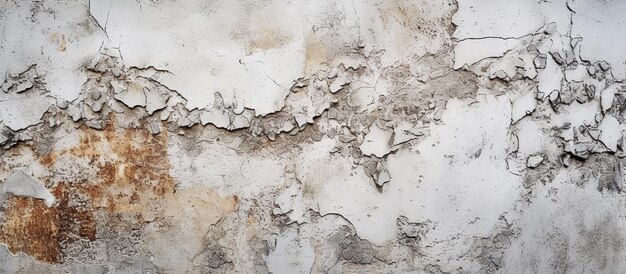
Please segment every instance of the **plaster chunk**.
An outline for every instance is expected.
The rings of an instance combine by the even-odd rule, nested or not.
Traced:
[[[612,151],[617,151],[618,142],[622,137],[622,133],[619,121],[614,117],[610,115],[606,115],[598,127],[601,133],[600,134],[599,139],[606,147]]]
[[[116,99],[124,103],[127,107],[133,108],[139,106],[146,107],[146,96],[142,87],[134,84],[130,84],[127,88],[119,93],[114,95],[115,99]],[[154,108],[154,105],[150,106]]]
[[[82,107],[81,105],[71,104],[68,107],[68,112],[74,122],[75,122],[79,121],[82,117]]]
[[[104,101],[95,101],[90,105],[91,109],[95,112],[99,112],[101,111],[103,106],[104,106]]]
[[[301,223],[305,221],[307,217],[305,217],[307,208],[304,206],[302,194],[302,185],[297,182],[298,181],[293,181],[290,186],[274,198],[274,204],[277,206],[273,209],[273,213],[278,215],[281,214],[287,215],[292,220],[296,222]]]
[[[170,116],[170,112],[168,111],[162,111],[160,115],[160,119],[163,121],[168,120]]]
[[[512,103],[512,113],[511,117],[512,119],[512,123],[515,123],[527,115],[531,114],[535,109],[537,105],[534,92],[530,91],[524,94],[517,97]]]
[[[343,76],[341,76],[337,78],[330,84],[329,88],[331,93],[335,93],[341,90],[345,85],[349,83],[345,77]]]
[[[606,112],[612,107],[615,96],[616,89],[615,86],[611,86],[601,91],[601,100],[602,112]]]
[[[146,99],[146,111],[147,111],[149,115],[151,115],[156,111],[160,110],[166,107],[167,105],[166,103],[170,96],[162,94],[156,91],[150,90],[144,90]]]
[[[301,127],[307,124],[308,123],[306,114],[296,114],[294,118],[295,118],[296,124],[297,122],[298,127]]]
[[[32,198],[44,200],[47,206],[49,207],[53,205],[55,201],[55,197],[37,180],[27,173],[20,169],[14,169],[10,174],[5,180],[3,188],[4,193],[8,193],[15,196]]]
[[[111,86],[114,94],[118,94],[121,93],[126,90],[127,86],[126,84],[120,81],[116,80],[112,80],[110,83]]]
[[[369,128],[369,133],[365,137],[362,144],[358,147],[364,155],[373,155],[377,157],[383,157],[388,154],[392,151],[390,144],[392,133],[392,131],[382,129],[375,125],[374,125]]]
[[[15,131],[21,130],[31,126],[42,122],[41,119],[43,115],[49,108],[50,104],[44,97],[35,95],[21,95],[13,96],[0,94],[0,119],[6,126]]]
[[[17,93],[20,93],[28,90],[32,88],[35,85],[29,80],[28,79],[19,82],[13,86],[13,90]]]
[[[187,117],[186,116],[182,116],[178,118],[176,124],[180,127],[189,127],[193,125],[193,121]]]
[[[533,155],[529,157],[528,156],[526,164],[528,168],[535,168],[539,166],[544,160],[544,156],[540,155]]]
[[[233,117],[228,129],[231,130],[246,128],[250,126],[250,121],[253,117],[254,115],[253,113],[249,111],[250,112],[245,112],[240,115],[236,115]]]
[[[420,123],[413,125],[404,121],[400,123],[395,127],[394,127],[392,139],[393,139],[392,144],[394,146],[401,144],[425,135],[428,131],[428,127]]]
[[[481,39],[471,39],[463,40],[456,45],[454,49],[454,69],[458,69],[466,65],[470,66],[481,60],[487,58],[502,57],[505,53],[514,48],[519,44],[517,39],[486,38],[485,38]]]
[[[151,134],[157,134],[161,132],[161,129],[160,124],[155,121],[151,121],[148,125],[148,130],[149,130]]]
[[[380,163],[379,163],[377,168],[377,172],[378,174],[376,180],[376,184],[380,187],[384,186],[385,184],[390,182],[391,178],[389,173],[387,169]]]
[[[209,123],[214,125],[219,128],[227,128],[230,124],[230,117],[227,111],[223,110],[214,109],[212,110],[203,112],[200,117],[200,120],[203,125],[209,124]]]
[[[535,68],[540,69],[544,69],[546,66],[546,56],[543,54],[541,54],[537,56],[533,59],[533,63],[535,67]]]
[[[558,91],[561,89],[561,85],[564,77],[563,72],[553,59],[547,57],[546,61],[546,65],[545,69],[539,70],[537,77],[538,85],[538,91],[546,96],[544,98],[556,91],[555,95],[558,95]]]
[[[69,102],[63,99],[57,99],[56,105],[61,109],[65,109],[69,106]]]

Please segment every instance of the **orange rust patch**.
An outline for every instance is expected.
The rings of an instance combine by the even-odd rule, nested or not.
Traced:
[[[61,153],[70,157],[87,160],[98,169],[97,176],[79,188],[85,188],[89,196],[91,205],[96,208],[105,208],[111,212],[142,213],[143,207],[153,202],[155,198],[162,198],[166,195],[174,192],[175,182],[169,174],[169,165],[166,148],[167,136],[165,132],[155,136],[143,129],[126,129],[117,131],[111,125],[103,131],[83,131],[78,145]]]
[[[8,249],[13,253],[19,252],[23,252],[39,260],[54,263],[58,263],[62,261],[61,256],[61,247],[58,239],[59,227],[59,216],[51,208],[47,208],[43,201],[29,198],[11,197],[8,202],[8,206],[5,212],[6,222],[1,226],[0,240],[8,245]]]
[[[169,198],[174,192],[175,181],[169,174],[169,164],[167,160],[167,136],[165,132],[154,137],[144,129],[130,129],[116,130],[109,124],[104,131],[95,131],[84,128],[80,129],[81,138],[76,146],[39,157],[37,160],[53,174],[59,169],[64,168],[54,164],[61,160],[65,163],[81,162],[89,164],[96,172],[96,176],[85,174],[77,174],[76,179],[57,178],[56,185],[50,190],[58,202],[52,207],[46,207],[43,201],[30,198],[10,197],[5,211],[5,221],[0,227],[0,242],[6,243],[11,252],[23,252],[39,260],[51,263],[61,263],[65,260],[64,249],[78,240],[95,241],[97,236],[94,212],[102,211],[124,217],[131,222],[143,222],[142,214],[154,215],[154,211],[164,198]],[[230,206],[235,206],[231,201]]]
[[[55,154],[53,153],[49,153],[43,156],[38,159],[39,163],[45,167],[50,168],[51,168],[55,160]]]
[[[20,197],[9,197],[8,206],[5,212],[5,221],[0,228],[0,241],[7,243],[9,249],[12,253],[23,252],[37,259],[51,263],[62,263],[64,259],[63,254],[63,246],[71,244],[79,240],[84,239],[92,241],[96,239],[96,224],[92,211],[70,201],[78,194],[76,190],[69,187],[65,184],[60,184],[51,191],[59,202],[53,207],[47,207],[42,200]]]
[[[75,247],[97,239],[99,233],[95,215],[101,223],[113,219],[132,224],[140,225],[154,221],[169,221],[174,229],[157,237],[159,242],[168,243],[206,234],[207,224],[217,223],[222,216],[237,211],[240,199],[236,196],[222,197],[211,188],[199,187],[191,189],[182,189],[175,192],[175,182],[169,174],[169,164],[167,158],[167,132],[154,136],[143,129],[116,129],[110,124],[102,131],[94,131],[84,127],[79,129],[80,139],[75,146],[59,151],[54,151],[37,159],[52,174],[58,174],[42,180],[48,180],[47,185],[54,185],[50,190],[57,200],[53,207],[46,207],[43,201],[30,198],[10,197],[5,211],[5,222],[0,225],[0,242],[6,243],[11,253],[23,252],[39,260],[51,263],[62,263]],[[67,177],[67,165],[75,165],[82,168]]]

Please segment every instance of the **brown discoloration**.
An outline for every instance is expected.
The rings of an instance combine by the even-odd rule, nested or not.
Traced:
[[[223,197],[216,191],[206,187],[193,187],[193,188],[177,190],[175,194],[168,195],[159,201],[160,208],[145,211],[142,217],[148,222],[158,222],[167,228],[154,231],[146,234],[144,240],[146,244],[146,251],[158,258],[162,258],[159,264],[171,265],[171,269],[176,269],[182,272],[192,272],[187,268],[192,260],[206,248],[209,243],[204,239],[211,231],[211,227],[219,222],[225,215],[233,212],[238,206],[238,200],[235,196]],[[177,254],[174,258],[169,254]]]
[[[6,222],[1,226],[0,240],[8,245],[8,248],[12,253],[23,252],[39,260],[54,263],[58,263],[62,262],[61,255],[61,248],[58,235],[60,230],[59,223],[59,215],[51,208],[47,208],[43,201],[29,198],[15,197],[11,197],[7,203],[7,208],[5,211]]]
[[[66,49],[66,42],[64,34],[56,33],[57,32],[50,34],[49,41],[57,46],[57,51],[62,52],[64,52]]]
[[[251,54],[256,51],[260,50],[264,51],[267,50],[281,47],[288,43],[291,39],[285,32],[270,24],[266,23],[254,27],[253,29],[250,29],[249,39],[250,40],[246,41],[245,47],[247,54]]]
[[[235,196],[222,197],[213,189],[201,187],[174,191],[175,182],[169,174],[169,165],[167,157],[167,132],[153,135],[142,129],[117,129],[112,118],[102,132],[79,127],[80,140],[72,147],[42,155],[36,160],[53,173],[62,174],[63,167],[68,163],[80,163],[88,168],[73,179],[54,177],[44,178],[51,186],[51,191],[58,201],[53,207],[46,207],[43,202],[34,199],[11,197],[7,205],[6,220],[0,228],[0,241],[8,245],[11,252],[22,252],[39,260],[51,263],[63,263],[75,248],[89,241],[101,241],[98,235],[105,235],[107,231],[96,231],[104,226],[95,222],[113,219],[120,220],[128,224],[142,226],[149,222],[163,222],[174,229],[161,232],[151,242],[160,243],[149,248],[155,255],[182,241],[206,234],[208,224],[216,223],[222,216],[236,211],[239,205],[239,198]],[[203,246],[199,237],[196,241],[200,251]]]
[[[61,160],[68,162],[86,162],[96,170],[96,177],[78,173],[75,181],[56,181],[51,191],[58,201],[53,207],[46,207],[43,201],[28,198],[10,197],[5,212],[5,221],[0,228],[0,241],[7,244],[11,252],[23,252],[39,260],[51,263],[63,263],[65,258],[64,249],[79,240],[95,241],[97,237],[94,212],[99,211],[124,217],[131,222],[139,222],[143,219],[141,215],[155,215],[163,212],[157,208],[163,200],[171,200],[174,193],[174,180],[169,174],[169,167],[166,150],[167,134],[163,133],[155,136],[142,129],[122,129],[116,130],[110,121],[109,126],[103,131],[81,130],[80,140],[76,146],[64,150],[51,152],[38,158],[38,162],[54,174],[57,167],[55,163]],[[230,212],[236,207],[236,197],[223,201],[223,211]],[[53,177],[45,179],[52,181]]]
[[[47,207],[42,200],[20,197],[11,197],[8,201],[5,213],[6,220],[0,228],[0,241],[7,243],[9,250],[14,253],[23,252],[37,259],[51,263],[60,263],[64,262],[63,247],[80,240],[87,240],[94,241],[96,237],[96,223],[91,209],[85,208],[75,201],[80,195],[80,191],[64,183],[56,186],[52,192],[59,202],[53,207]]]
[[[81,206],[79,202],[83,199],[81,197],[83,194],[80,189],[73,188],[67,184],[59,184],[53,191],[54,196],[60,201],[54,208],[58,213],[60,224],[61,232],[60,234],[62,242],[70,243],[76,239],[71,239],[68,235],[77,235],[81,238],[93,241],[96,239],[96,223],[91,209]]]
[[[329,52],[328,45],[324,44],[322,40],[316,37],[308,37],[305,41],[305,53],[304,74],[309,75],[315,72],[321,68],[321,64],[327,63],[329,58]]]
[[[50,168],[51,168],[55,160],[55,154],[53,153],[49,153],[43,156],[38,159],[39,163],[45,167]]]
[[[165,132],[158,135],[153,135],[142,129],[130,129],[116,130],[110,126],[103,131],[91,131],[83,132],[79,145],[68,150],[69,157],[85,158],[98,168],[98,176],[84,186],[89,197],[91,205],[97,208],[105,208],[112,212],[140,213],[147,204],[151,203],[154,198],[161,198],[174,192],[174,180],[169,174],[169,164],[167,160],[166,147],[167,136]]]
[[[223,203],[223,210],[228,213],[236,211],[239,200],[238,196],[234,195],[225,199]]]

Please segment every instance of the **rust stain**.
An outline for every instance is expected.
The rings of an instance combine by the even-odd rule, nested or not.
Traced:
[[[39,260],[52,263],[62,263],[60,242],[58,241],[59,227],[59,216],[51,209],[46,207],[43,201],[29,198],[11,197],[7,203],[7,208],[5,211],[5,222],[1,228],[0,240],[8,245],[8,249],[13,253],[19,252],[23,252]]]
[[[203,187],[175,190],[175,182],[168,172],[170,167],[167,157],[167,131],[154,136],[144,129],[119,129],[113,126],[115,118],[111,118],[103,131],[97,131],[82,127],[78,129],[80,138],[76,145],[65,149],[38,156],[37,161],[53,174],[63,174],[63,165],[69,163],[81,163],[94,169],[72,175],[72,179],[55,177],[39,178],[54,186],[49,189],[58,201],[51,207],[47,207],[43,201],[31,198],[9,197],[5,213],[5,221],[0,224],[0,242],[6,243],[11,253],[23,252],[36,259],[50,263],[63,263],[65,259],[65,251],[72,245],[98,240],[98,232],[95,216],[99,218],[117,218],[128,223],[142,225],[148,222],[160,220],[169,220],[182,227],[177,233],[183,230],[187,233],[204,235],[207,223],[215,223],[225,214],[229,214],[237,210],[239,202],[237,195],[223,197],[210,188]],[[170,241],[169,237],[162,241]]]
[[[54,207],[47,207],[43,200],[21,197],[9,197],[5,213],[5,221],[0,228],[0,241],[7,243],[9,249],[12,253],[23,252],[39,260],[51,263],[63,263],[63,245],[68,245],[80,240],[87,240],[94,241],[96,237],[96,225],[93,211],[72,201],[78,191],[67,184],[59,184],[52,191],[58,202]]]
[[[53,153],[49,153],[45,155],[39,158],[38,157],[38,162],[42,165],[46,167],[52,167],[53,164],[55,160],[55,154]]]
[[[39,260],[51,263],[62,263],[64,259],[63,249],[77,240],[95,241],[97,236],[94,212],[99,211],[107,213],[111,216],[122,214],[127,221],[142,223],[143,215],[154,209],[164,199],[173,195],[175,183],[169,172],[169,164],[167,160],[167,136],[165,132],[155,136],[142,129],[116,129],[110,124],[102,131],[95,131],[84,128],[80,129],[80,140],[76,146],[40,156],[37,161],[54,174],[56,169],[55,163],[61,159],[67,162],[79,161],[88,162],[97,172],[95,177],[84,174],[78,174],[82,179],[57,182],[51,191],[58,201],[53,207],[46,207],[43,201],[29,198],[9,197],[5,213],[5,221],[0,227],[0,241],[7,244],[11,252],[23,252]],[[42,178],[49,181],[53,178]]]
[[[122,213],[141,213],[148,204],[153,203],[155,198],[162,198],[166,195],[173,193],[175,182],[169,174],[169,165],[166,148],[167,136],[165,132],[155,136],[143,129],[129,129],[117,130],[109,126],[103,131],[87,131],[82,133],[81,140],[78,146],[66,150],[70,157],[86,158],[99,170],[97,178],[81,187],[86,189],[93,207],[100,208],[105,208],[111,212]]]

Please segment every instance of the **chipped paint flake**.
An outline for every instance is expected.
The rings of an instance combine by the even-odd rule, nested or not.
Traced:
[[[55,200],[54,196],[49,192],[41,182],[37,180],[27,173],[19,169],[17,169],[12,171],[8,177],[5,180],[3,187],[3,192],[14,196],[30,198],[40,199],[45,201],[46,206],[50,207],[54,204]]]

